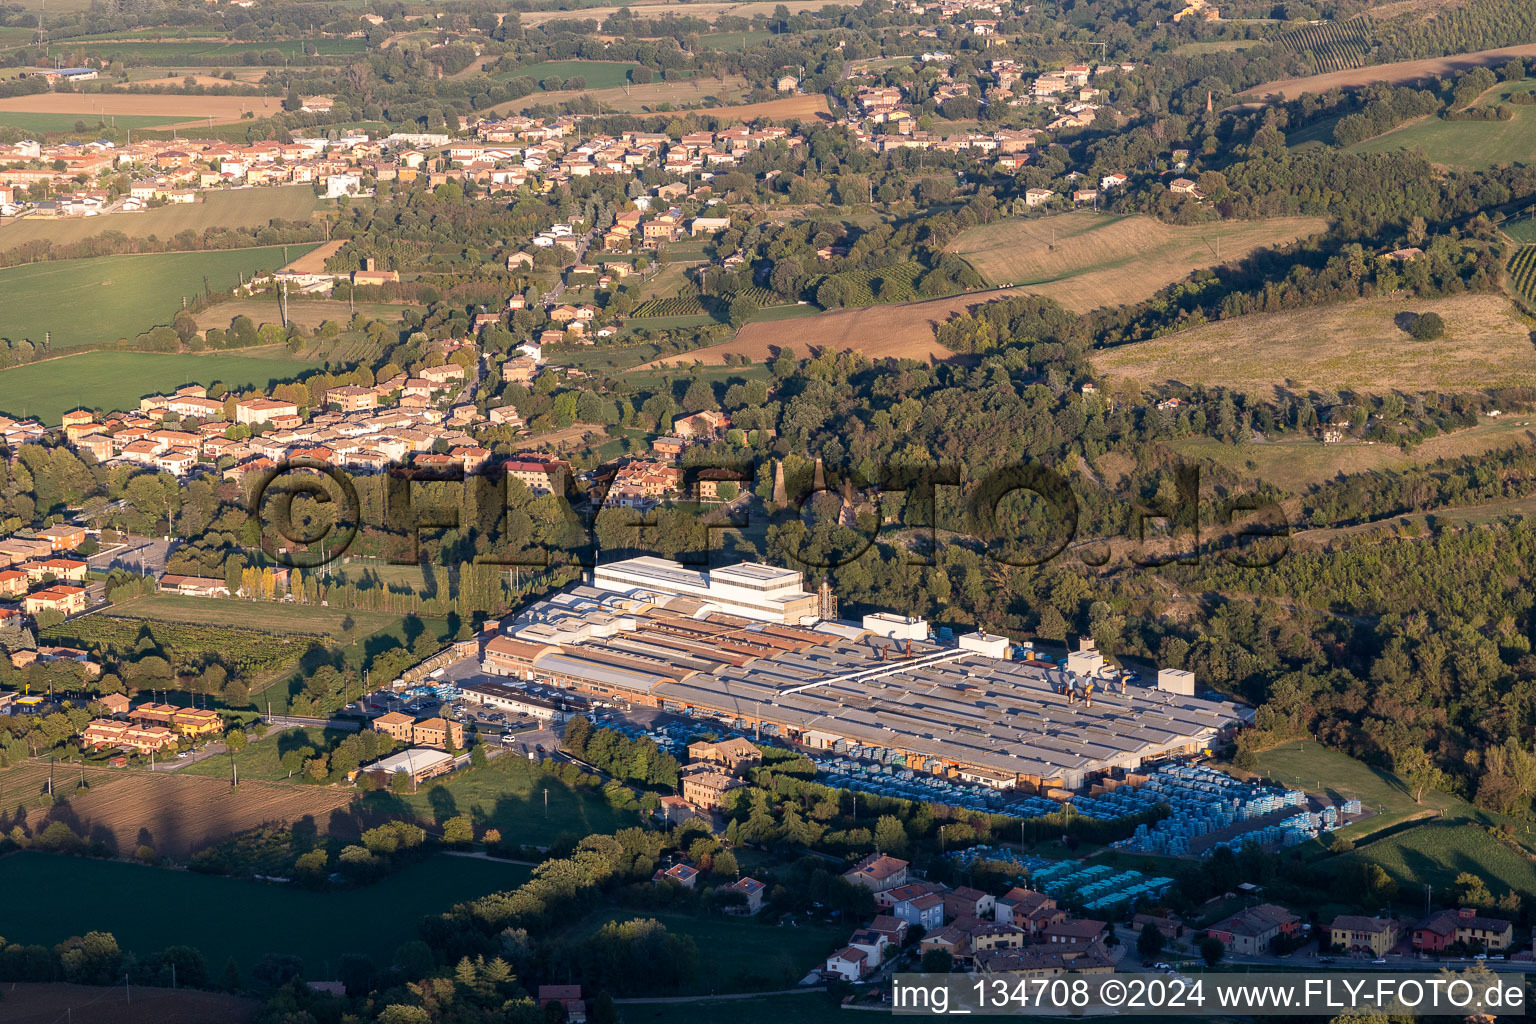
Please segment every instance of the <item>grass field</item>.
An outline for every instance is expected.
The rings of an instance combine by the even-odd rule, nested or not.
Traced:
[[[585,80],[586,88],[594,90],[621,88],[628,82],[628,72],[638,66],[630,62],[571,60],[567,61],[549,61],[518,68],[503,77],[530,77],[539,82],[551,77],[566,79],[579,76]]]
[[[0,293],[30,296],[31,302],[6,304],[0,311],[0,337],[41,343],[46,332],[51,332],[53,351],[89,344],[109,344],[170,322],[184,297],[190,300],[205,290],[226,291],[238,284],[239,276],[275,268],[313,246],[294,245],[217,251],[112,256],[47,262],[0,270]]]
[[[352,611],[306,605],[183,596],[171,594],[153,594],[113,604],[112,616],[203,624],[233,624],[274,633],[355,637],[386,626],[397,620],[398,616],[383,612]],[[345,624],[349,618],[355,624],[349,632]]]
[[[1483,878],[1496,897],[1513,888],[1527,898],[1536,895],[1536,864],[1529,852],[1501,843],[1472,820],[1430,821],[1384,837],[1328,862],[1334,868],[1361,861],[1380,865],[1416,901],[1428,884],[1443,898],[1461,872],[1470,872]]]
[[[1176,441],[1170,447],[1186,458],[1211,460],[1247,478],[1262,480],[1291,494],[1299,494],[1316,485],[1339,476],[1393,470],[1431,463],[1442,458],[1454,458],[1533,443],[1531,417],[1506,417],[1430,439],[1406,454],[1395,445],[1357,443],[1326,445],[1309,438],[1286,439],[1261,443],[1225,444],[1210,438],[1195,438]]]
[[[263,355],[235,354],[178,355],[117,352],[87,352],[0,370],[0,412],[40,416],[54,424],[64,412],[82,405],[107,409],[137,408],[138,399],[148,394],[165,392],[183,384],[221,382],[228,388],[245,388],[289,380],[312,366],[281,356],[273,356],[270,349],[261,349]]]
[[[1142,300],[1200,268],[1237,260],[1255,249],[1280,245],[1322,231],[1327,224],[1319,218],[1300,217],[1176,227],[1142,215],[1116,216],[1077,211],[1045,218],[1004,220],[967,230],[946,248],[963,256],[989,284],[1052,297],[1077,312]]]
[[[1265,40],[1218,40],[1216,41],[1201,41],[1185,43],[1176,47],[1173,52],[1179,56],[1202,55],[1212,53],[1232,52],[1267,44]]]
[[[693,364],[697,361],[709,365],[724,363],[727,355],[744,355],[756,363],[772,358],[782,349],[791,348],[802,358],[813,350],[858,351],[871,358],[912,359],[925,362],[952,358],[956,355],[935,340],[935,327],[953,314],[992,299],[1003,297],[1007,292],[991,291],[911,303],[891,303],[850,310],[842,310],[785,319],[762,319],[745,325],[730,342],[663,357],[641,366],[642,370]]]
[[[624,910],[600,912],[581,924],[580,933],[594,932],[608,922],[652,918],[664,924],[670,932],[692,936],[706,965],[701,969],[698,993],[785,989],[791,987],[846,942],[847,928],[807,925],[778,927],[761,923],[756,919],[728,919],[680,913]],[[790,1006],[812,1005],[810,998],[801,997]]]
[[[709,48],[722,51],[741,51],[767,42],[775,38],[775,33],[765,30],[750,30],[742,32],[735,31],[729,32],[707,33],[699,36],[699,41]]]
[[[65,57],[79,53],[114,61],[125,61],[136,64],[173,65],[193,57],[205,58],[211,56],[226,58],[230,64],[239,65],[246,53],[260,54],[273,49],[288,57],[298,56],[312,46],[321,55],[363,53],[366,45],[362,39],[321,38],[306,41],[290,40],[264,42],[233,42],[212,39],[182,40],[133,39],[115,35],[111,38],[88,41],[69,40],[56,43],[50,47],[50,53]]]
[[[1536,57],[1536,43],[1471,52],[1448,56],[1369,66],[1294,79],[1281,80],[1254,87],[1238,95],[1237,100],[1290,100],[1307,93],[1322,95],[1331,89],[1354,88],[1381,82],[1399,84],[1424,81],[1460,73],[1475,67],[1502,64],[1512,57]]]
[[[1463,814],[1471,808],[1456,797],[1433,790],[1425,790],[1422,804],[1416,804],[1408,785],[1389,771],[1370,766],[1315,742],[1308,740],[1291,742],[1258,754],[1257,773],[1280,785],[1300,789],[1338,803],[1354,797],[1375,814],[1342,830],[1340,834],[1356,840],[1416,816],[1430,814]]]
[[[1509,121],[1447,121],[1435,116],[1418,119],[1385,134],[1363,141],[1350,148],[1350,152],[1371,153],[1418,150],[1433,163],[1482,170],[1505,164],[1529,163],[1536,152],[1536,107],[1508,104],[1513,118]],[[1536,79],[1503,84],[1480,97],[1478,106],[1506,100],[1513,93],[1529,93],[1536,89]]]
[[[412,817],[430,826],[460,814],[472,814],[479,828],[497,827],[505,844],[547,846],[562,838],[610,832],[639,823],[639,812],[621,813],[611,808],[599,791],[572,787],[540,770],[525,759],[510,753],[495,758],[484,767],[464,769],[449,776],[442,782],[403,796],[384,791],[366,795],[360,805],[367,819]]]
[[[419,918],[448,910],[454,904],[518,886],[529,877],[526,866],[440,854],[407,867],[372,886],[335,892],[313,892],[294,887],[111,862],[21,852],[2,861],[9,877],[29,879],[7,898],[6,938],[13,942],[52,944],[89,930],[111,931],[124,948],[147,954],[173,944],[198,945],[216,977],[231,956],[245,973],[267,953],[289,953],[303,957],[310,978],[335,978],[343,953],[366,954],[383,968],[397,947],[416,938]]]
[[[17,128],[30,133],[46,134],[76,131],[77,124],[83,122],[86,126],[86,135],[92,137],[102,126],[135,131],[163,126],[185,120],[180,116],[144,115],[103,116],[99,114],[31,112],[19,111],[0,111],[0,126]]]
[[[1372,299],[1286,313],[1253,315],[1208,324],[1148,341],[1101,350],[1092,356],[1096,370],[1114,379],[1132,379],[1147,387],[1169,382],[1226,386],[1256,392],[1352,389],[1377,393],[1384,391],[1479,390],[1523,383],[1536,371],[1536,353],[1530,341],[1530,327],[1520,319],[1507,297],[1490,294],[1466,294],[1435,300]],[[1398,323],[1398,317],[1429,311],[1439,312],[1448,326],[1444,337],[1428,342],[1414,341]]]
[[[728,103],[745,95],[748,86],[741,76],[727,75],[721,81],[714,78],[688,78],[653,82],[630,87],[594,88],[533,93],[528,96],[489,108],[486,112],[501,115],[518,113],[531,107],[553,105],[584,96],[592,98],[607,112],[637,113],[648,110],[656,110],[665,105],[676,107],[700,104],[713,97]]]
[[[1525,245],[1536,244],[1536,214],[1508,222],[1502,226],[1502,230],[1512,239],[1517,242]]]
[[[288,781],[289,773],[281,766],[281,756],[288,751],[307,746],[317,751],[327,749],[333,740],[352,734],[338,730],[328,738],[325,730],[319,727],[300,727],[273,731],[258,739],[252,736],[246,748],[237,754],[211,757],[178,769],[177,774],[183,776],[203,776],[224,779],[231,779],[232,769],[238,769],[239,780]]]
[[[308,221],[317,207],[318,199],[309,185],[207,191],[203,202],[171,205],[139,212],[107,214],[89,218],[51,219],[29,218],[0,221],[0,251],[40,239],[68,245],[112,230],[137,239],[153,235],[165,240],[185,230],[201,232],[209,228],[265,227],[272,220]]]

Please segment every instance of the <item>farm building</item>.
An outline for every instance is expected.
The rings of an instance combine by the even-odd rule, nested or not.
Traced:
[[[393,754],[362,769],[386,784],[398,773],[403,772],[417,785],[428,780],[452,771],[456,762],[453,756],[443,751],[413,747]]]

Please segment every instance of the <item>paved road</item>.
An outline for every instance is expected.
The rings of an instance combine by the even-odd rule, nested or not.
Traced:
[[[115,547],[87,558],[90,569],[103,571],[115,568],[123,568],[142,574],[158,575],[164,571],[168,555],[178,542],[174,539],[168,542],[160,538],[127,537],[123,546]]]
[[[546,306],[558,303],[566,288],[566,282],[563,274],[551,290],[545,293],[542,298]],[[596,230],[589,230],[581,236],[575,256],[575,262],[580,263],[584,262]]]

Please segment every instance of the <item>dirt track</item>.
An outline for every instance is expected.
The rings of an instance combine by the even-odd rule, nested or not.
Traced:
[[[1305,93],[1321,94],[1331,89],[1360,87],[1379,82],[1398,84],[1428,79],[1466,71],[1476,67],[1501,63],[1513,57],[1529,58],[1536,55],[1536,43],[1472,52],[1443,57],[1371,66],[1312,76],[1266,83],[1238,94],[1237,100],[1292,100]]]

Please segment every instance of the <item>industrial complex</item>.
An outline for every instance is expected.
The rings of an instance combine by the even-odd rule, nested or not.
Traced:
[[[1196,696],[1190,673],[1165,669],[1152,684],[1140,685],[1121,677],[1087,641],[1059,664],[980,631],[949,640],[936,640],[922,620],[877,613],[855,623],[824,616],[836,599],[804,590],[799,572],[749,562],[703,573],[651,556],[600,566],[589,584],[576,585],[504,620],[482,648],[482,667],[489,673],[568,688],[592,698],[716,717],[734,728],[836,753],[856,747],[881,755],[899,754],[907,767],[1005,790],[1040,792],[1077,789],[1102,776],[1168,755],[1198,753],[1251,715],[1250,708]]]

